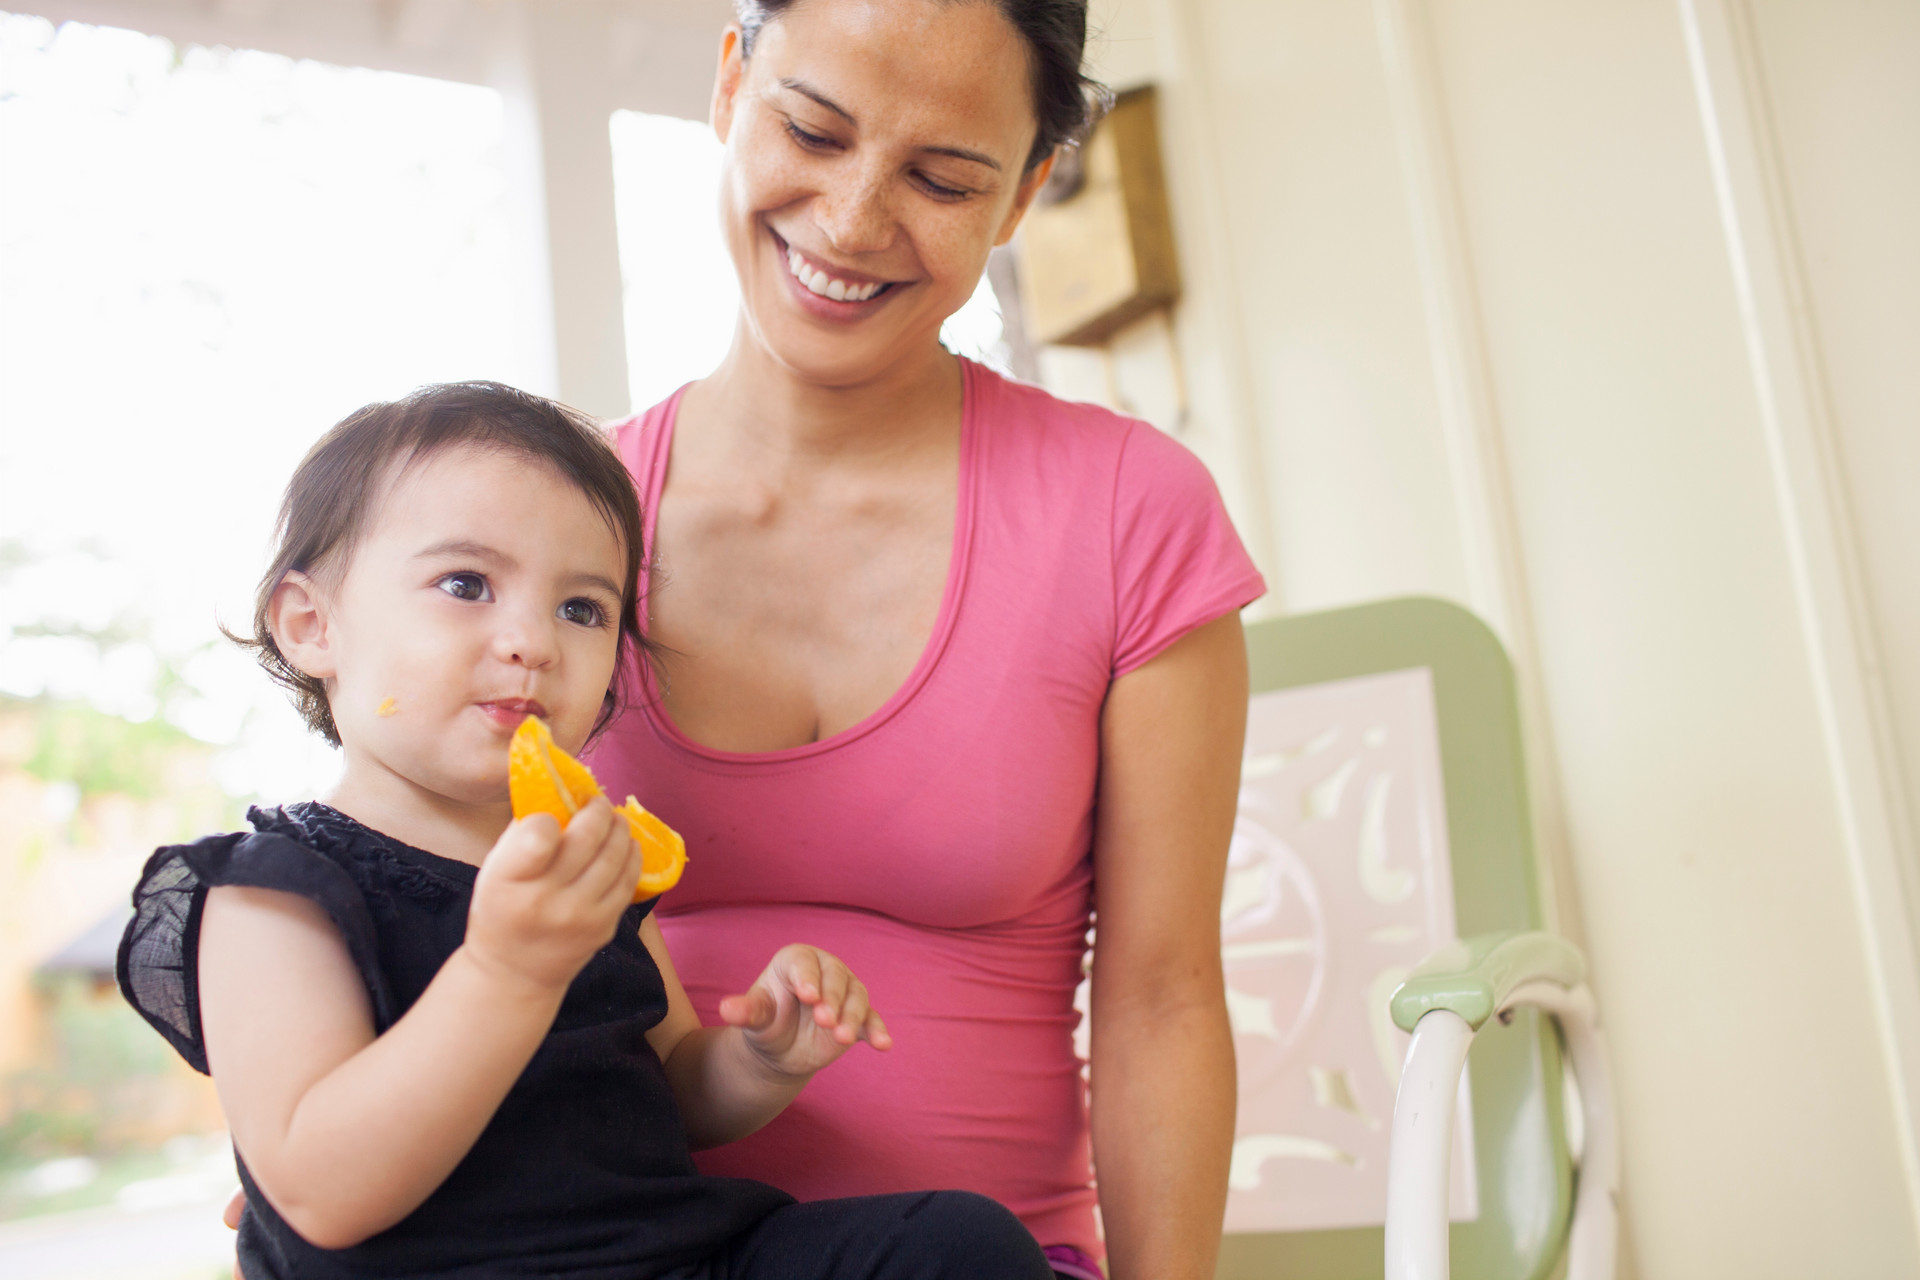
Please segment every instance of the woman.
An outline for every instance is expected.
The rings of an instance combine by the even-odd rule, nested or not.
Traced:
[[[804,1198],[947,1185],[993,1194],[1019,1213],[1066,1274],[1086,1274],[1101,1249],[1087,1148],[1098,1154],[1098,1203],[1114,1279],[1211,1277],[1224,1201],[1235,1081],[1218,952],[1218,907],[1243,735],[1247,676],[1237,610],[1264,590],[1199,463],[1152,428],[1011,383],[942,349],[939,327],[973,292],[992,248],[1009,240],[1063,144],[1086,124],[1089,85],[1080,74],[1086,5],[1068,0],[746,0],[722,40],[711,118],[727,150],[719,205],[743,300],[734,344],[719,369],[616,431],[650,517],[650,631],[669,653],[592,761],[616,795],[632,789],[687,835],[693,862],[660,918],[705,1019],[771,937],[800,932],[848,960],[888,1011],[898,1048],[813,1085],[785,1115],[753,1137],[702,1156],[704,1169],[770,1181]],[[1090,909],[1100,922],[1092,969],[1090,1120],[1071,1034]]]

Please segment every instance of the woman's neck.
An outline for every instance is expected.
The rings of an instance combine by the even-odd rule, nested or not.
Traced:
[[[802,465],[809,460],[893,459],[945,438],[958,419],[964,391],[960,359],[937,344],[889,366],[870,379],[846,385],[826,385],[809,380],[772,356],[743,322],[729,353],[715,372],[689,389],[680,414],[693,417],[734,437],[733,443],[764,457]]]

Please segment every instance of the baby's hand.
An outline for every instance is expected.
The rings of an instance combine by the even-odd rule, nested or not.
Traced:
[[[486,970],[552,990],[565,988],[593,954],[612,939],[640,871],[640,851],[603,796],[595,798],[571,818],[564,832],[549,814],[535,814],[512,822],[488,854],[477,877],[463,947]]]
[[[796,944],[782,948],[747,993],[722,999],[718,1010],[724,1022],[743,1028],[746,1042],[774,1070],[787,1076],[807,1076],[834,1061],[858,1040],[865,1040],[877,1050],[891,1049],[892,1040],[879,1014],[871,1008],[865,987],[837,957],[813,947]]]

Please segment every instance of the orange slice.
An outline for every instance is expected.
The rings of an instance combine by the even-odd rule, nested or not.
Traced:
[[[509,787],[514,817],[521,818],[540,811],[555,816],[563,829],[573,814],[603,792],[589,769],[554,744],[550,731],[538,717],[528,716],[514,733],[509,750]],[[637,902],[662,894],[676,884],[687,862],[684,839],[630,795],[615,811],[626,819],[632,837],[640,848],[644,862],[633,900]]]

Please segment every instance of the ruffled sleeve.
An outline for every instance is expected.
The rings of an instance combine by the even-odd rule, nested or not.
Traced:
[[[393,1000],[380,973],[374,923],[364,894],[347,870],[323,854],[283,834],[263,831],[210,836],[189,844],[161,847],[149,860],[133,893],[134,915],[123,936],[117,958],[117,978],[124,997],[197,1071],[208,1073],[198,1002],[197,961],[200,922],[208,888],[221,886],[265,888],[298,894],[320,906],[339,932],[371,996],[378,1027],[391,1025]]]
[[[1134,423],[1126,439],[1115,479],[1113,549],[1116,634],[1112,674],[1116,678],[1145,664],[1190,631],[1256,600],[1267,590],[1263,579],[1241,542],[1210,474],[1196,456],[1175,440],[1145,423]]]

